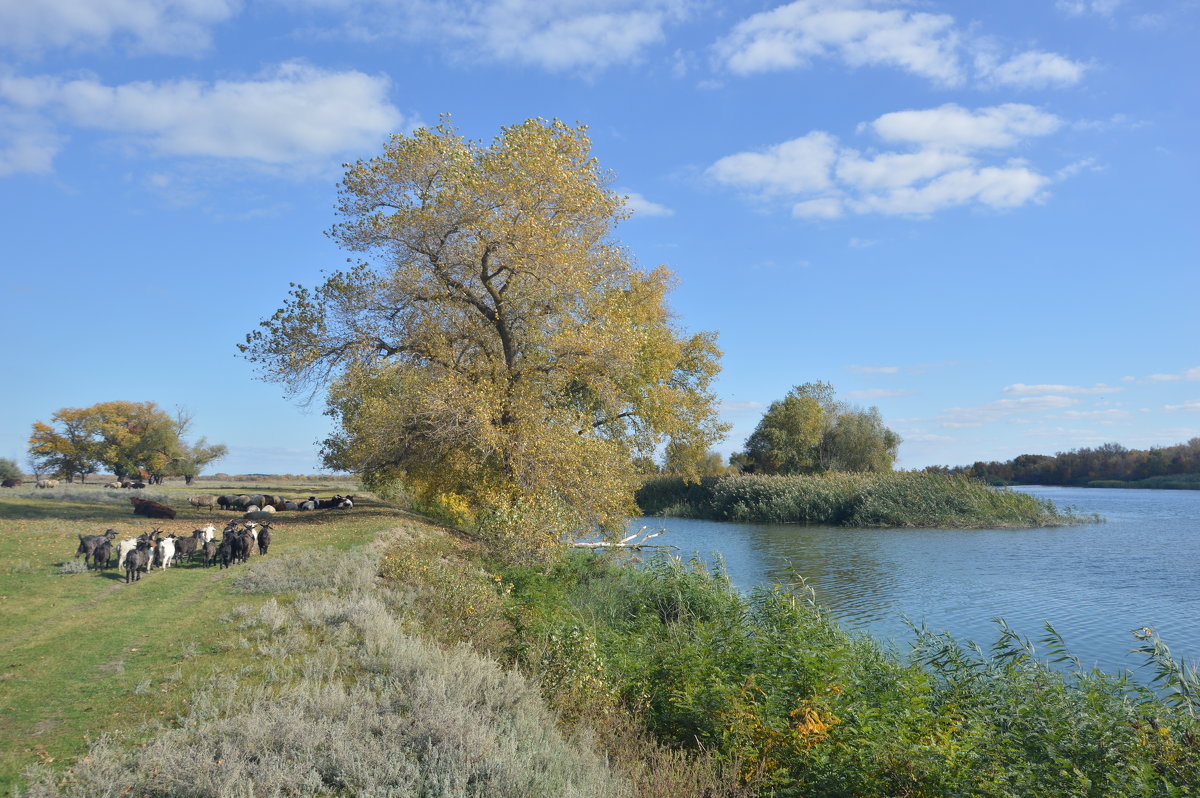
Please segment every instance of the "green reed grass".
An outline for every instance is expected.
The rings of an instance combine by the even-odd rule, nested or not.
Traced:
[[[744,475],[710,478],[687,484],[681,478],[663,477],[648,480],[637,494],[638,504],[646,514],[672,515],[734,521],[812,524],[857,527],[951,527],[956,528],[1056,526],[1100,520],[1096,516],[1082,517],[1056,507],[1052,502],[1012,490],[994,488],[964,476],[911,472],[895,472],[884,474],[835,473],[797,476]]]

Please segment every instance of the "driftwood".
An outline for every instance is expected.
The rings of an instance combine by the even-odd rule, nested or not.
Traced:
[[[599,541],[593,542],[577,541],[570,544],[572,548],[600,549],[615,548],[639,549],[646,548],[679,548],[669,544],[648,544],[647,541],[666,532],[664,528],[635,540],[646,531],[647,527],[643,526],[635,533],[626,537],[619,541]]]

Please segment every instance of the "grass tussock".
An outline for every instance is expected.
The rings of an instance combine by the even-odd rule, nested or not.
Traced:
[[[855,527],[927,527],[974,528],[1055,526],[1100,520],[1060,510],[1052,502],[1010,490],[992,488],[979,481],[961,476],[913,472],[896,472],[884,474],[837,473],[800,476],[745,475],[707,478],[691,483],[670,476],[648,480],[637,494],[638,504],[646,514],[751,522],[794,523]]]

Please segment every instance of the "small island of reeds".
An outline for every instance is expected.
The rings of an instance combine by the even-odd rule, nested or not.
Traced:
[[[975,528],[1059,526],[1101,521],[1097,515],[1082,516],[1055,506],[1054,502],[1003,488],[995,488],[965,476],[915,472],[833,473],[809,475],[739,475],[708,477],[690,483],[679,477],[664,476],[648,479],[635,497],[644,514],[729,521],[806,524],[853,527],[910,527]]]

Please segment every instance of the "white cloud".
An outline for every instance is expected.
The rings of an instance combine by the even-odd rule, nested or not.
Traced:
[[[958,53],[959,41],[953,17],[896,9],[878,10],[856,0],[797,0],[789,4],[754,15],[740,22],[717,46],[718,53],[733,72],[741,74],[805,67],[817,57],[836,57],[853,66],[878,65],[898,67],[941,84],[954,85],[961,83],[964,76]]]
[[[1033,395],[1053,394],[1068,395],[1091,394],[1104,394],[1122,391],[1122,387],[1099,384],[1090,387],[1055,384],[1041,384],[1029,385],[1021,383],[1017,383],[1003,387],[1003,392],[1007,394],[1024,395]]]
[[[1181,375],[1177,374],[1153,374],[1146,377],[1147,382],[1154,383],[1171,382],[1178,381],[1182,379]]]
[[[1055,53],[1028,51],[1019,54],[1000,64],[984,66],[980,68],[987,81],[998,85],[1031,88],[1064,87],[1073,85],[1081,81],[1086,69],[1085,65]],[[987,64],[987,60],[976,63]]]
[[[1071,16],[1081,16],[1089,13],[1107,17],[1112,15],[1124,0],[1057,0],[1056,7]]]
[[[741,21],[714,46],[719,57],[730,70],[739,75],[804,68],[817,59],[837,59],[852,67],[875,66],[896,68],[943,86],[959,86],[971,80],[984,84],[1035,88],[1072,85],[1082,79],[1084,66],[1059,54],[1036,51],[1019,52],[1002,60],[995,55],[993,41],[960,26],[953,16],[914,11],[901,0],[798,0],[751,16]]]
[[[819,219],[831,219],[840,218],[843,213],[843,202],[837,198],[825,197],[793,204],[792,215],[796,218]]]
[[[210,28],[238,14],[241,4],[238,0],[67,0],[37,0],[33,2],[6,0],[0,3],[0,46],[23,52],[39,51],[50,48],[80,48],[104,46],[110,43],[127,44],[136,51],[175,54],[193,54],[205,50],[211,43]]]
[[[1164,409],[1168,411],[1177,411],[1182,410],[1187,411],[1200,412],[1200,399],[1195,400],[1191,400],[1175,405],[1165,405]]]
[[[1102,421],[1114,421],[1120,419],[1130,417],[1130,412],[1118,409],[1105,409],[1101,410],[1088,410],[1084,411],[1076,410],[1066,410],[1063,415],[1070,418],[1088,418]]]
[[[1184,371],[1182,376],[1187,380],[1192,381],[1200,381],[1200,365],[1195,367],[1191,368]]]
[[[900,368],[896,366],[873,366],[852,365],[845,367],[851,372],[857,374],[895,374],[899,372]]]
[[[256,80],[205,82],[185,80],[158,83],[138,82],[109,87],[91,78],[67,81],[45,78],[0,77],[0,99],[61,119],[76,126],[113,132],[131,140],[138,148],[160,156],[192,156],[246,160],[291,167],[324,165],[340,154],[378,147],[385,137],[399,127],[404,119],[388,99],[388,80],[354,71],[329,72],[298,63],[285,63]]]
[[[0,177],[21,173],[50,173],[53,169],[53,159],[65,142],[65,138],[56,133],[50,123],[33,113],[0,104]]]
[[[551,71],[592,71],[638,60],[646,49],[665,40],[667,26],[686,17],[688,0],[564,0],[555,3],[538,0],[478,0],[454,4],[440,0],[301,0],[302,4],[319,13],[328,12],[327,28],[351,38],[374,40],[387,38],[430,43],[440,46],[449,60],[474,62],[498,61],[530,65]],[[280,3],[291,9],[297,2]]]
[[[620,192],[625,194],[625,205],[635,216],[656,217],[672,216],[675,212],[671,208],[649,200],[639,193],[635,192]]]
[[[947,409],[942,416],[941,426],[949,428],[972,428],[995,422],[1017,414],[1042,412],[1063,409],[1078,404],[1080,400],[1065,396],[1032,396],[1013,399],[1003,399],[973,407],[956,407]]]
[[[793,195],[792,213],[796,218],[833,219],[847,214],[926,215],[952,206],[974,205],[997,209],[1012,208],[1043,199],[1054,178],[1040,173],[1023,160],[1010,158],[994,164],[984,164],[985,151],[1017,146],[1031,137],[1049,135],[1062,125],[1058,118],[1029,105],[1009,104],[971,111],[950,103],[937,108],[889,113],[857,127],[859,133],[874,133],[883,140],[909,146],[911,151],[863,151],[841,145],[835,135],[819,130],[756,152],[743,152],[721,158],[707,170],[707,175],[720,183],[752,191],[763,199]]]
[[[709,168],[708,174],[720,182],[737,186],[751,187],[765,193],[797,193],[821,190],[831,186],[830,170],[836,158],[836,138],[828,133],[817,131],[795,139],[772,146],[760,152],[744,152],[722,158]]]
[[[885,141],[900,142],[958,152],[975,150],[1012,147],[1027,138],[1054,133],[1063,124],[1059,118],[1030,105],[1010,103],[971,111],[952,102],[935,108],[920,110],[908,110],[884,114],[869,124],[870,128]]]

